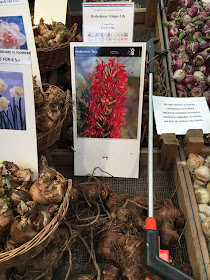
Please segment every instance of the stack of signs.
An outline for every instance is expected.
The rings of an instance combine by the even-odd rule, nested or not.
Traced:
[[[31,63],[33,66],[33,75],[37,75],[37,80],[40,86],[41,82],[35,46],[28,2],[24,0],[0,0],[0,76],[0,137],[1,141],[0,160],[8,160],[32,169],[36,178],[38,174],[37,145],[34,102],[33,85]]]

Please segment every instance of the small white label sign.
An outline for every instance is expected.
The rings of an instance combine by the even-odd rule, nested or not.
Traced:
[[[153,96],[153,102],[156,125],[157,132],[159,135],[163,133],[174,133],[178,135],[185,135],[188,129],[202,129],[204,134],[210,133],[210,113],[205,97],[179,98]]]
[[[83,3],[83,42],[111,42],[115,43],[124,42],[132,42],[133,38],[134,12],[134,3],[130,2],[114,2],[100,3]]]
[[[58,0],[60,1],[54,0],[37,0],[35,1],[34,12],[34,24],[39,24],[40,18],[43,18],[45,23],[51,24],[53,20],[54,21],[61,22],[65,24],[66,20],[67,4],[67,0]]]
[[[6,49],[0,49],[0,63],[5,64],[31,64],[31,52],[26,50],[22,50]]]

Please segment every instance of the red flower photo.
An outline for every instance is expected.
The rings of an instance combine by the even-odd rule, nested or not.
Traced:
[[[105,58],[95,58],[95,62],[94,65],[90,66],[86,72],[81,72],[81,63],[79,64],[76,77],[77,99],[77,110],[78,132],[78,137],[101,138],[137,138],[138,114],[138,105],[139,77],[135,77],[131,68],[132,66],[132,58],[113,57]]]

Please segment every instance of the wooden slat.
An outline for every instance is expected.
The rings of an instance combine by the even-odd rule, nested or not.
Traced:
[[[168,29],[166,26],[163,26],[165,32],[166,38],[166,47],[168,51],[168,55],[169,67],[171,67],[172,63],[171,53],[172,55],[172,53],[169,47]],[[175,83],[173,79],[171,79],[172,81],[172,96],[175,97],[176,97],[176,90]],[[165,10],[161,11],[163,12],[163,21],[167,21]],[[173,74],[170,68],[169,70],[171,74],[171,78],[173,75]]]
[[[159,43],[157,44],[157,48],[162,51],[164,50],[164,42],[162,28],[162,23],[161,21],[159,7],[157,9],[157,14],[156,23],[155,25],[156,37],[160,39]],[[164,55],[161,60],[162,65],[165,70],[165,74],[166,84],[168,91],[168,96],[171,96],[171,91],[170,89],[168,76],[167,71],[167,65],[166,58]]]
[[[157,14],[157,6],[158,0],[147,0],[146,4],[146,8],[145,23],[145,27],[154,27],[155,25]]]
[[[198,250],[200,250],[202,256],[203,256],[203,260],[204,264],[200,263],[201,259],[200,258],[196,258],[195,262],[198,262],[198,269],[200,274],[200,278],[197,279],[210,279],[210,262],[208,250],[204,234],[203,233],[200,221],[198,209],[196,200],[194,190],[192,183],[190,174],[187,166],[183,166],[183,169],[186,186],[187,189],[189,194],[191,204],[193,211],[196,227],[198,234],[198,239],[200,242],[200,249],[198,247]],[[186,157],[185,157],[183,148],[181,146],[180,148],[180,157],[181,161],[186,161]],[[205,265],[208,272],[208,278],[204,278],[203,269],[204,265]]]
[[[193,270],[193,275],[196,279],[203,280],[208,280],[207,272],[206,272],[204,263],[201,250],[200,249],[200,245],[198,233],[196,227],[194,216],[190,202],[190,198],[186,184],[186,174],[184,173],[182,165],[180,165],[180,158],[177,154],[177,159],[173,174],[175,183],[177,188],[177,195],[180,209],[183,213],[186,219],[185,237],[188,251],[189,260]]]
[[[135,8],[134,23],[141,24],[145,22],[145,20],[146,8]]]

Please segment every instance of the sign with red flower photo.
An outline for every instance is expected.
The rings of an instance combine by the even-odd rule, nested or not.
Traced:
[[[74,107],[73,113],[74,129],[74,171],[75,175],[84,175],[91,174],[96,167],[101,168],[94,171],[94,175],[108,176],[99,169],[118,177],[126,177],[137,178],[139,171],[140,138],[141,128],[141,117],[143,94],[144,75],[146,48],[146,43],[122,43],[118,44],[108,43],[71,43],[72,88],[73,101]]]

